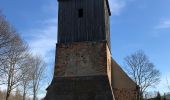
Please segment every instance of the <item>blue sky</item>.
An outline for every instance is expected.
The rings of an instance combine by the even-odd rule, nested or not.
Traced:
[[[156,68],[160,70],[162,75],[161,80],[162,80],[160,84],[156,90],[159,90],[163,92],[167,92],[166,85],[166,78],[170,77],[170,28],[170,0],[110,0],[110,6],[112,14],[111,19],[111,46],[112,56],[120,65],[124,65],[123,58],[138,50],[143,50],[149,57],[151,61],[155,64]],[[54,64],[54,58],[55,44],[57,40],[57,0],[0,0],[0,8],[3,12],[7,19],[16,29],[21,35],[24,40],[27,41],[30,47],[35,54],[41,54],[45,60],[48,64],[49,71],[46,73],[50,73],[53,68]]]

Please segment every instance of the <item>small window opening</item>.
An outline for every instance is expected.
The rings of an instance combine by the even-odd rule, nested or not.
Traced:
[[[81,18],[83,17],[83,9],[79,9],[78,12],[78,17]]]

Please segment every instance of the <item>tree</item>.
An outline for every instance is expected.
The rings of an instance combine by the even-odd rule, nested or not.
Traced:
[[[162,100],[166,100],[166,97],[164,92],[164,95],[162,99]]]
[[[1,80],[0,81],[0,85],[7,85],[7,89],[6,100],[8,100],[9,97],[12,90],[16,88],[18,86],[21,76],[20,72],[20,68],[19,63],[20,64],[24,57],[24,55],[27,49],[27,46],[22,40],[18,34],[12,26],[5,20],[4,15],[3,17],[0,13],[0,76]]]
[[[31,73],[31,83],[33,95],[33,100],[36,100],[38,92],[40,88],[40,84],[42,87],[41,83],[44,78],[45,72],[44,74],[46,66],[44,61],[43,61],[41,57],[37,56],[36,56],[32,58],[31,63],[31,68],[32,66],[31,70],[32,68]]]
[[[7,54],[8,54],[10,50],[10,46],[13,41],[17,38],[16,34],[12,34],[16,32],[12,29],[12,28],[8,22],[8,20],[7,22],[5,18],[0,12],[0,77],[3,72],[3,68],[2,65],[7,59]]]
[[[153,63],[152,64],[146,55],[145,55],[143,51],[138,51],[134,53],[129,56],[125,57],[125,67],[126,65],[125,69],[126,71],[129,75],[140,88],[140,98],[142,98],[143,94],[146,90],[148,88],[152,86],[153,86],[157,85],[160,81],[160,74],[159,70],[155,69],[155,67]]]
[[[0,98],[1,100],[5,100],[6,91],[1,91],[0,89]]]
[[[6,85],[7,88],[6,93],[6,100],[8,100],[12,97],[13,97],[11,93],[14,90],[16,90],[16,87],[22,87],[23,96],[23,100],[25,100],[28,89],[32,89],[34,96],[33,95],[34,99],[37,97],[37,94],[39,90],[39,86],[42,82],[44,74],[45,64],[41,57],[36,56],[36,57],[33,56],[28,53],[28,47],[26,43],[24,42],[23,41],[15,30],[0,12],[0,85]]]
[[[22,67],[21,66],[21,71],[22,75],[20,85],[21,83],[20,87],[22,88],[23,96],[22,94],[23,100],[26,100],[26,96],[28,91],[30,87],[30,83],[32,78],[31,79],[31,74],[30,74],[32,70],[31,68],[32,66],[31,67],[32,59],[30,53],[24,60],[21,65]]]
[[[22,96],[18,88],[17,87],[13,100],[22,100]]]
[[[170,85],[168,79],[169,78],[166,78],[167,86],[167,87],[170,91]]]
[[[16,88],[19,84],[20,81],[22,77],[22,74],[20,70],[22,66],[20,66],[20,64],[25,57],[25,53],[27,49],[27,47],[22,41],[18,35],[17,38],[13,41],[12,42],[10,46],[10,49],[7,55],[7,60],[3,63],[4,69],[2,70],[4,70],[3,74],[3,78],[2,82],[3,84],[7,84],[7,91],[6,100],[8,100],[9,97],[12,90]]]
[[[7,85],[7,87],[6,100],[8,100],[9,97],[12,90],[16,88],[19,84],[22,75],[20,70],[22,66],[20,66],[21,61],[22,62],[26,55],[25,55],[27,50],[27,46],[22,40],[18,34],[15,30],[5,18],[0,12],[0,79],[0,85]]]
[[[157,95],[155,99],[157,100],[161,100],[161,96],[159,92],[157,92]]]
[[[19,89],[15,89],[15,91],[13,91],[13,94],[12,92],[9,98],[9,100],[22,100],[22,96]],[[0,100],[5,100],[6,91],[1,91],[0,89]],[[27,97],[27,99],[25,100],[31,100],[31,99]]]

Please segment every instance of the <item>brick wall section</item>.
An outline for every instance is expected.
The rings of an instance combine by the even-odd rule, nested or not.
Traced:
[[[137,100],[137,91],[132,89],[126,89],[120,88],[122,89],[118,88],[120,89],[117,88],[114,88],[113,91],[115,98],[115,100]]]
[[[47,89],[47,94],[45,100],[114,100],[113,91],[112,92],[111,81],[111,58],[110,51],[107,45],[106,41],[102,41],[98,42],[89,42],[69,43],[65,44],[61,43],[57,44],[56,51],[56,56],[55,71],[53,80],[51,84]]]
[[[85,42],[62,44],[57,44],[56,50],[57,48],[56,58],[55,73],[55,77],[64,77],[79,76],[83,76],[100,75],[107,75],[107,59],[110,59],[107,57],[110,57],[109,53],[107,54],[106,42],[104,41],[100,42]]]
[[[115,100],[137,100],[137,94],[138,92],[136,86],[137,88],[137,86],[133,80],[129,77],[117,63],[112,59],[112,70],[111,68],[112,74],[112,87],[115,98]]]

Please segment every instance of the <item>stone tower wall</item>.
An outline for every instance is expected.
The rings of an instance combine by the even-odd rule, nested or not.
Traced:
[[[57,48],[56,56],[55,75],[55,77],[68,77],[81,76],[85,76],[104,75],[108,75],[108,73],[110,78],[111,74],[111,58],[110,51],[105,41],[101,41],[103,42],[85,42],[62,44],[58,44],[56,50]]]

